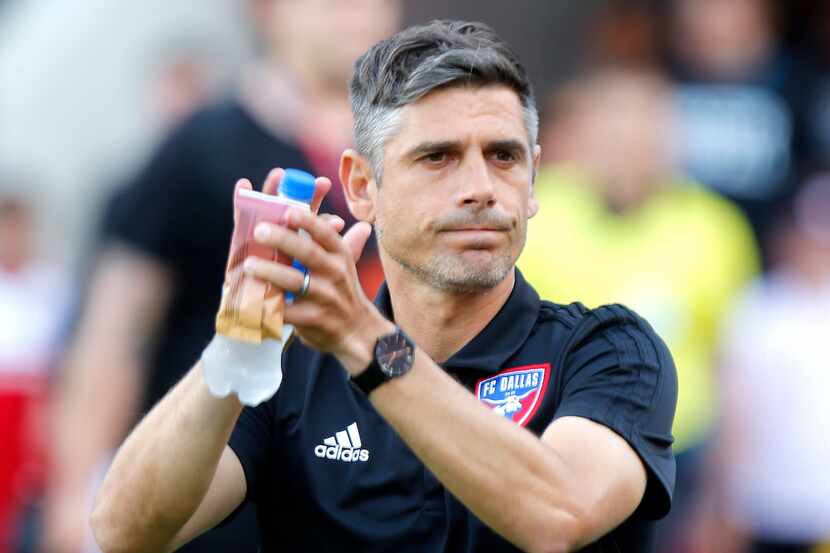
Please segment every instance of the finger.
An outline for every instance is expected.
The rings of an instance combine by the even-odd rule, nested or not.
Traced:
[[[301,229],[305,230],[314,241],[328,251],[334,253],[340,252],[342,247],[342,239],[339,234],[328,224],[324,220],[310,212],[298,209],[291,209],[286,214],[286,223],[289,227],[297,230]]]
[[[343,241],[346,245],[351,255],[354,262],[358,261],[372,232],[372,228],[370,224],[361,220],[355,224],[347,231],[343,237]]]
[[[334,230],[340,234],[345,226],[345,221],[340,217],[336,215],[327,213],[325,214],[320,214],[319,217],[324,220],[327,224],[331,225]]]
[[[279,184],[281,181],[285,172],[282,168],[277,167],[272,169],[268,174],[262,188],[262,192],[271,195],[276,195],[279,188]]]
[[[235,199],[240,190],[244,189],[248,190],[252,190],[252,184],[248,179],[242,178],[237,181],[234,188],[234,197]],[[237,209],[234,209],[234,223],[236,224],[238,221],[238,213]]]
[[[329,259],[330,255],[321,245],[293,230],[284,226],[267,223],[260,223],[255,227],[254,237],[257,242],[274,249],[287,257],[295,259],[313,271],[327,271],[332,268],[333,264]],[[321,220],[319,224],[327,229],[339,241],[341,239],[335,230]],[[309,217],[318,217],[308,214]]]
[[[248,275],[269,283],[283,290],[288,290],[296,292],[300,290],[302,286],[304,277],[304,273],[288,265],[282,263],[270,261],[255,257],[248,257],[243,264],[243,271]]]
[[[234,191],[235,193],[240,189],[245,189],[250,190],[252,189],[252,185],[249,179],[245,178],[241,178],[236,182]]]
[[[315,179],[315,191],[310,205],[312,213],[316,213],[318,212],[324,198],[330,190],[332,186],[331,180],[326,177],[319,177]]]
[[[313,302],[296,301],[291,304],[286,306],[284,314],[284,323],[293,325],[298,328],[313,326],[320,321],[321,315],[321,307]]]

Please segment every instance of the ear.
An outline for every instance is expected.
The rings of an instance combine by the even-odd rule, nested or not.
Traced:
[[[539,208],[538,202],[535,196],[535,181],[540,166],[541,156],[541,145],[536,144],[533,149],[532,173],[531,186],[528,198],[528,217],[531,218],[538,212]]]
[[[341,156],[339,175],[344,188],[344,192],[351,213],[358,220],[373,223],[375,216],[375,204],[377,188],[370,162],[353,149],[346,149]]]

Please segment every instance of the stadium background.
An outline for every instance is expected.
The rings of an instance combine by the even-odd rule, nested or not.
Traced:
[[[536,184],[543,207],[520,265],[542,293],[557,301],[624,301],[647,315],[672,346],[684,377],[677,432],[683,470],[682,495],[663,546],[666,551],[743,552],[750,540],[812,544],[830,539],[830,482],[823,470],[830,461],[830,405],[825,400],[830,370],[821,340],[830,334],[830,56],[830,6],[820,0],[765,3],[761,0],[593,0],[569,1],[423,0],[403,3],[403,25],[439,18],[485,20],[516,49],[531,74],[542,114],[543,169]],[[104,0],[0,0],[0,481],[0,553],[17,550],[28,513],[36,510],[48,484],[50,382],[59,370],[72,307],[83,290],[94,253],[94,230],[108,196],[138,168],[175,123],[231,86],[258,49],[243,1],[227,0],[183,2]]]

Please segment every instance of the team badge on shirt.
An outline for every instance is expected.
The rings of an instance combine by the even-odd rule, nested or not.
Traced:
[[[493,376],[478,381],[475,389],[477,398],[495,412],[516,423],[523,426],[529,421],[541,403],[547,387],[551,371],[549,363],[534,365],[530,365],[506,369]]]

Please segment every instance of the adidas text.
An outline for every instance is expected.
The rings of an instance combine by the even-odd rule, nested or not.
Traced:
[[[315,447],[314,453],[317,457],[348,462],[357,462],[355,461],[366,462],[369,458],[369,451],[365,449],[360,449],[344,448],[340,446],[326,446],[321,444]]]

